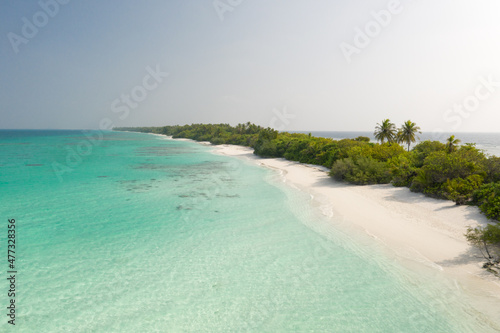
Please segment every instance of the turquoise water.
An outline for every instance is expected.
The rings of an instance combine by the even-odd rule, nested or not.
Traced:
[[[452,285],[435,280],[433,276],[412,273],[381,253],[370,241],[346,233],[339,224],[326,220],[312,209],[308,195],[284,187],[277,172],[250,165],[238,159],[211,154],[211,148],[189,142],[167,140],[162,137],[139,133],[58,131],[0,131],[0,219],[0,253],[6,253],[7,218],[16,218],[17,311],[15,328],[9,327],[5,313],[0,323],[0,331],[37,332],[429,332],[487,332],[492,330],[480,323],[485,319],[467,305],[466,297]],[[5,309],[8,303],[6,278],[0,278],[0,306]],[[7,261],[0,262],[0,276],[7,275]]]

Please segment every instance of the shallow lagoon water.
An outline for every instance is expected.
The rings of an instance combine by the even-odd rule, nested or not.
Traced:
[[[78,131],[0,132],[0,216],[7,224],[7,218],[16,218],[18,281],[16,329],[20,332],[338,332],[488,332],[480,314],[467,305],[467,299],[457,287],[428,268],[420,274],[399,265],[397,261],[387,256],[367,237],[348,232],[344,221],[324,217],[312,207],[310,197],[283,184],[277,172],[245,163],[239,159],[211,154],[211,147],[146,134],[114,132],[84,134]],[[83,146],[82,141],[92,145],[78,161],[67,158]],[[2,252],[6,242],[4,231],[0,236]],[[2,279],[0,290],[7,290],[7,281]],[[5,318],[0,324],[1,332],[8,326]],[[8,298],[2,293],[0,304],[7,304]],[[69,168],[57,178],[61,165]]]

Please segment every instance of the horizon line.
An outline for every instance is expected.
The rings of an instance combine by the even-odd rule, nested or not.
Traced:
[[[0,131],[15,130],[24,130],[31,131],[29,130],[52,131],[63,131],[67,130],[72,131],[111,131],[115,128],[128,128],[153,127],[176,126],[184,126],[189,124],[183,125],[174,125],[152,126],[120,126],[114,127],[108,130],[104,130],[97,128],[0,128]],[[373,130],[346,130],[298,130],[278,131],[281,132],[342,132],[358,132],[360,133],[373,132]],[[475,134],[479,133],[488,134],[500,134],[500,132],[476,131],[442,131],[441,133],[458,133]],[[431,131],[422,131],[422,134],[427,133],[436,133]],[[206,123],[207,125],[212,123]]]

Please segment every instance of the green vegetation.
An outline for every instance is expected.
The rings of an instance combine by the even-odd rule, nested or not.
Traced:
[[[410,145],[416,141],[416,133],[421,133],[420,131],[420,127],[416,126],[416,124],[409,120],[407,120],[398,131],[396,135],[397,142],[399,143],[403,143],[407,144],[408,148],[408,151],[410,151]]]
[[[360,156],[358,157],[349,157],[335,162],[330,172],[331,176],[338,180],[346,181],[350,183],[361,185],[372,184],[382,184],[389,183],[391,179],[390,171],[386,163],[376,160],[369,156]]]
[[[383,144],[386,139],[389,143],[395,141],[396,137],[396,129],[395,124],[391,123],[389,119],[384,119],[381,124],[377,124],[374,134],[375,138]]]
[[[299,162],[324,166],[330,170],[330,175],[335,179],[361,185],[370,184],[392,184],[396,186],[404,186],[415,192],[420,192],[433,197],[452,200],[458,205],[475,205],[490,219],[496,222],[500,221],[500,158],[493,156],[488,157],[473,144],[459,145],[460,141],[453,136],[447,139],[446,144],[436,141],[424,141],[417,144],[411,149],[411,144],[415,142],[420,129],[414,122],[406,121],[399,130],[386,118],[376,128],[374,135],[380,143],[372,143],[368,137],[336,140],[295,133],[282,132],[248,123],[238,125],[234,127],[227,124],[198,124],[175,126],[132,128],[117,128],[115,129],[169,135],[175,138],[187,138],[199,141],[208,141],[214,144],[236,144],[254,148],[254,154],[264,157],[277,157]],[[493,237],[500,227],[496,224],[491,227],[471,229],[466,236],[473,245],[489,246],[488,251],[493,254],[499,248],[498,239]],[[407,149],[403,148],[399,143],[405,144]]]
[[[460,142],[460,140],[455,138],[454,134],[447,139],[446,146],[449,153],[450,153],[455,151],[457,146]]]
[[[196,124],[180,126],[129,128],[115,129],[169,135],[175,138],[187,138],[199,141],[208,141],[214,144],[236,144],[254,148],[254,154],[264,157],[277,157],[299,162],[324,166],[331,169],[330,174],[333,178],[355,184],[382,184],[391,183],[395,186],[408,186],[412,192],[420,192],[433,197],[452,200],[458,205],[469,204],[478,205],[483,213],[490,219],[500,220],[500,158],[494,156],[488,157],[472,143],[459,146],[459,140],[452,135],[445,144],[437,141],[422,141],[407,151],[399,143],[403,143],[409,147],[416,139],[416,133],[420,133],[420,129],[414,122],[407,120],[398,130],[388,118],[376,125],[375,136],[381,143],[373,143],[366,137],[337,140],[296,133],[280,132],[250,123],[240,124],[234,127],[227,124]]]
[[[468,242],[480,250],[483,256],[488,261],[483,266],[486,270],[500,277],[500,224],[489,224],[484,227],[468,228],[465,236]]]
[[[228,124],[196,124],[180,126],[146,127],[122,128],[116,128],[113,130],[125,131],[129,131],[159,134],[171,136],[174,138],[187,138],[199,141],[208,141],[214,144],[233,144],[254,147],[260,133],[264,128],[248,122],[245,124],[239,124],[235,127],[233,127]]]
[[[435,151],[431,153],[424,159],[423,164],[417,171],[415,177],[410,186],[411,191],[422,192],[431,196],[442,198],[449,198],[450,194],[449,190],[450,186],[455,186],[449,183],[455,180],[457,182],[471,182],[482,183],[485,175],[485,165],[487,159],[484,154],[473,146],[463,146],[455,152],[449,153],[446,151]],[[474,188],[470,188],[472,189],[463,195],[467,196],[467,200],[459,200],[455,202],[462,205],[471,199]],[[479,177],[469,178],[474,175],[478,175]]]
[[[500,220],[500,182],[495,182],[482,185],[481,187],[473,192],[473,203],[479,206],[482,212],[489,218],[493,220]]]
[[[389,119],[384,119],[381,123],[376,125],[374,137],[383,144],[386,140],[390,143],[392,142],[403,143],[407,144],[409,152],[411,143],[413,143],[417,140],[416,134],[421,133],[419,128],[416,124],[409,120],[404,123],[401,127],[397,129],[394,123],[391,123]]]

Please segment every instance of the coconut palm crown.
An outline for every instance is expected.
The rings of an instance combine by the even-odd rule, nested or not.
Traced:
[[[384,119],[381,124],[377,124],[374,134],[375,138],[383,144],[386,139],[389,143],[390,142],[394,141],[396,138],[396,129],[395,124],[391,123],[389,119]]]
[[[404,123],[400,129],[398,129],[397,135],[396,135],[398,143],[404,143],[408,145],[408,150],[409,152],[410,148],[411,143],[415,142],[418,138],[416,135],[417,133],[421,134],[420,127],[419,128],[415,123],[409,120]]]
[[[449,154],[450,153],[456,150],[457,145],[462,141],[458,139],[456,139],[454,135],[452,135],[447,139],[446,144],[446,146],[448,150]]]

